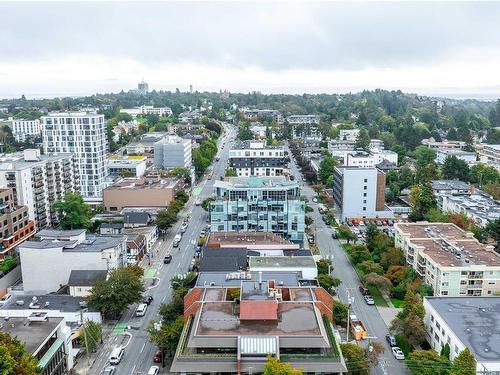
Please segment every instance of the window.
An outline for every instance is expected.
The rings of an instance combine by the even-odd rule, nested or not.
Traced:
[[[367,193],[363,193],[363,197],[367,197]]]
[[[364,183],[367,183],[367,179],[364,179]]]
[[[363,207],[363,211],[366,211],[366,207]]]
[[[364,189],[365,190],[367,190],[367,186],[365,184]]]

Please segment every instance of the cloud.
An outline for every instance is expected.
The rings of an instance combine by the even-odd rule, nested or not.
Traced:
[[[500,44],[499,3],[362,2],[346,3],[277,2],[211,3],[56,2],[46,3],[7,2],[0,5],[0,70],[9,72],[0,82],[4,89],[43,86],[66,92],[78,91],[95,81],[96,87],[92,92],[107,88],[129,85],[144,77],[153,83],[171,86],[192,83],[196,86],[214,89],[226,87],[232,90],[245,90],[259,84],[254,88],[269,92],[278,88],[288,91],[307,91],[332,87],[367,87],[373,85],[407,85],[400,88],[424,85],[428,88],[442,87],[481,88],[486,74],[491,74],[489,86],[499,85],[500,78],[489,65],[500,66],[500,58],[496,48]],[[108,81],[109,77],[116,77],[116,81]],[[353,83],[346,82],[347,76]],[[412,77],[407,74],[421,74]]]

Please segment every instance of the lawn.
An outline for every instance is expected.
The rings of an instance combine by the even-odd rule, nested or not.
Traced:
[[[377,306],[386,307],[388,307],[388,305],[386,301],[383,297],[380,292],[376,287],[372,285],[368,285],[367,287],[369,291],[372,296],[374,301]]]
[[[394,307],[397,308],[403,308],[404,306],[404,300],[403,300],[396,298],[391,298],[391,301]]]

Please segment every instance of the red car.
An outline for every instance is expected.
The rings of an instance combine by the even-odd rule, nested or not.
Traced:
[[[153,361],[156,363],[160,363],[162,360],[162,354],[161,350],[157,350],[154,354]]]

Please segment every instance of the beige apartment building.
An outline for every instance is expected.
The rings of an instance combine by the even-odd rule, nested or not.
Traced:
[[[182,189],[182,181],[176,178],[158,178],[154,179],[148,178],[124,178],[103,190],[103,203],[105,211],[114,212],[120,212],[125,208],[166,208],[175,198],[176,192]]]
[[[431,285],[436,296],[488,296],[500,293],[500,255],[494,251],[493,246],[486,246],[477,241],[471,232],[466,232],[454,224],[448,223],[437,223],[420,222],[416,223],[395,223],[395,245],[403,250],[407,262],[427,284]]]

